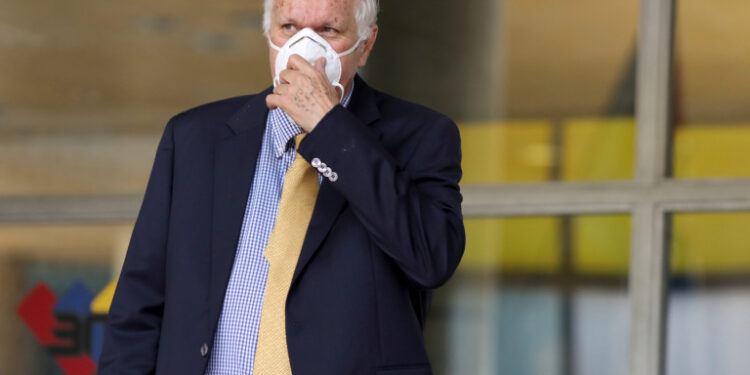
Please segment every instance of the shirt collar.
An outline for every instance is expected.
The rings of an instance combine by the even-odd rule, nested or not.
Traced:
[[[269,111],[268,120],[268,125],[270,128],[273,144],[274,154],[276,158],[281,158],[284,152],[286,152],[289,148],[294,146],[292,141],[295,136],[303,132],[302,129],[295,124],[282,109],[279,108]],[[354,80],[352,80],[351,88],[343,99],[341,105],[345,107],[349,105],[354,88]]]

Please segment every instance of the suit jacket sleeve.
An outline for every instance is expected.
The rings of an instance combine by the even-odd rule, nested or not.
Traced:
[[[157,150],[155,160],[140,212],[136,222],[109,314],[99,366],[99,374],[146,374],[154,372],[164,305],[165,264],[172,185],[173,155],[174,153],[172,119],[167,125]]]
[[[462,256],[465,244],[465,237],[460,205],[462,200],[458,184],[461,177],[460,137],[456,125],[445,116],[434,115],[416,120],[427,122],[416,134],[406,134],[399,147],[409,148],[411,156],[406,160],[397,161],[380,143],[372,130],[339,104],[330,111],[301,143],[298,151],[308,162],[317,157],[338,174],[338,180],[331,183],[347,199],[355,214],[381,250],[385,252],[417,287],[429,289],[442,285],[454,272]]]

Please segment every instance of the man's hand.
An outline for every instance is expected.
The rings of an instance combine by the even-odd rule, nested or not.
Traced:
[[[338,104],[340,96],[335,87],[330,84],[325,72],[325,58],[321,58],[316,62],[314,67],[299,55],[294,55],[289,58],[287,69],[278,74],[281,81],[275,88],[273,94],[266,96],[267,106],[271,109],[282,108],[306,133],[310,133],[325,115]]]

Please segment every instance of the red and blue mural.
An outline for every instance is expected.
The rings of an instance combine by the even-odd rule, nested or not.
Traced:
[[[101,349],[106,317],[115,287],[114,281],[96,296],[78,281],[59,297],[44,283],[38,283],[18,306],[17,312],[41,345],[45,347],[56,363],[66,375],[90,375],[95,373]]]

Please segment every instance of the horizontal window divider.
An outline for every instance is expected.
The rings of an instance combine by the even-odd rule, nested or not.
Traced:
[[[636,203],[653,203],[665,212],[710,212],[737,211],[750,210],[750,179],[731,180],[667,180],[652,186],[631,182],[598,182],[490,185],[466,185],[462,187],[464,198],[463,208],[465,217],[561,215],[578,214],[603,214],[630,213]],[[135,220],[143,198],[142,194],[95,194],[91,195],[55,195],[9,196],[0,197],[0,223],[110,222],[129,222]]]
[[[96,194],[94,195],[68,195],[8,196],[0,197],[0,223],[36,223],[43,224],[47,223],[88,222],[110,223],[115,222],[130,222],[135,220],[143,198],[143,194]]]
[[[613,213],[630,213],[636,204],[652,204],[657,205],[667,211],[691,210],[702,211],[721,211],[750,209],[750,179],[737,179],[735,180],[667,180],[654,184],[646,184],[635,182],[567,182],[535,184],[483,185],[467,185],[462,187],[464,198],[463,210],[466,217],[479,216],[508,216]]]

